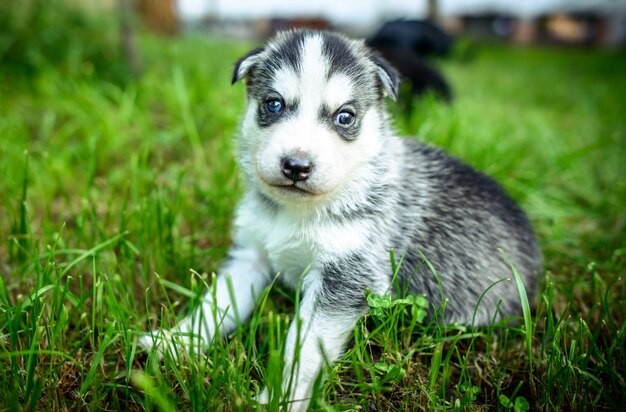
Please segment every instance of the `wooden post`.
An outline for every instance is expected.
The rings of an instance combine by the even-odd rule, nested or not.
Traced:
[[[121,45],[125,59],[135,77],[139,77],[141,74],[141,58],[138,51],[135,31],[133,25],[133,0],[119,0],[120,26],[121,35],[120,37]]]
[[[439,18],[439,9],[438,0],[428,0],[427,5],[427,20],[431,22],[436,24],[438,22]]]

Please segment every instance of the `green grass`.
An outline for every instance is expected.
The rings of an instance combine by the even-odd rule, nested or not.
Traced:
[[[248,410],[262,385],[279,386],[282,343],[294,308],[293,297],[277,286],[261,302],[253,319],[198,360],[161,362],[135,347],[138,335],[158,325],[170,325],[189,308],[189,295],[198,297],[223,258],[230,243],[230,218],[243,186],[232,153],[244,99],[244,87],[229,85],[232,63],[252,45],[192,37],[175,39],[143,38],[145,74],[138,80],[120,83],[47,65],[23,77],[0,67],[0,359],[0,407],[9,410]],[[414,410],[421,409],[619,409],[626,403],[626,309],[624,275],[626,264],[626,79],[623,72],[626,56],[623,52],[484,46],[478,47],[475,59],[445,61],[444,68],[454,87],[456,100],[451,107],[427,100],[417,104],[411,117],[396,113],[397,129],[444,148],[498,179],[524,207],[534,223],[545,254],[546,282],[533,313],[520,323],[475,330],[420,323],[420,298],[385,304],[372,298],[375,311],[358,324],[348,353],[328,371],[328,379],[316,387],[314,409]]]

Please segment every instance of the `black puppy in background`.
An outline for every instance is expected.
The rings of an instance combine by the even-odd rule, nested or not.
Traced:
[[[377,51],[397,69],[410,88],[410,95],[406,104],[408,110],[410,111],[413,98],[422,96],[428,93],[432,93],[448,102],[452,102],[452,91],[447,81],[437,68],[426,60],[432,56],[443,57],[449,55],[454,39],[437,26],[427,21],[411,20],[395,20],[386,23],[372,36],[366,40],[367,45]]]

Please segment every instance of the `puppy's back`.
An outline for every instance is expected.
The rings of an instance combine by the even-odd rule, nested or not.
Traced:
[[[536,291],[536,276],[541,269],[541,256],[530,223],[522,210],[493,179],[439,150],[409,139],[403,139],[403,176],[399,185],[399,223],[403,233],[395,242],[405,254],[402,275],[413,293],[426,293],[433,304],[439,307],[441,293],[435,276],[423,261],[422,254],[429,260],[440,278],[444,297],[448,301],[444,319],[448,322],[471,323],[479,296],[500,279],[511,278],[493,287],[484,297],[476,312],[476,324],[486,324],[492,320],[499,303],[502,317],[521,315],[521,311],[517,288],[509,265],[499,251],[503,250],[522,277],[530,299]]]

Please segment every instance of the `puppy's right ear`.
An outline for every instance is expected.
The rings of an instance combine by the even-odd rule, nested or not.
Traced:
[[[233,84],[243,79],[249,72],[252,67],[259,61],[260,54],[265,48],[258,48],[251,51],[239,59],[235,64],[232,79],[232,84]]]

